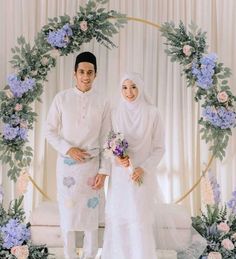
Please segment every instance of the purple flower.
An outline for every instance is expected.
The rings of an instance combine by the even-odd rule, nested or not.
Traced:
[[[213,108],[215,107],[208,106],[207,107],[203,109],[203,115],[207,121],[208,121],[214,126],[223,129],[231,128],[236,126],[236,113],[233,111],[228,110],[224,107],[220,107],[217,109]]]
[[[3,248],[9,249],[15,246],[19,246],[23,244],[23,242],[28,241],[30,238],[30,231],[25,225],[20,223],[17,219],[10,219],[6,225],[0,228],[0,230],[1,236],[3,240],[3,245],[2,243]]]
[[[55,31],[53,31],[49,32],[49,34],[47,38],[47,42],[53,47],[55,47],[62,48],[67,46],[69,42],[69,37],[73,35],[73,34],[72,30],[69,24],[67,22],[62,28]]]
[[[212,187],[214,199],[215,204],[219,204],[221,200],[221,195],[220,186],[217,182],[217,180],[215,176],[210,172],[209,175],[209,180]]]
[[[76,182],[74,178],[69,176],[70,177],[64,177],[63,182],[64,185],[69,188],[73,186],[73,184],[74,186]]]
[[[19,139],[26,140],[28,136],[28,130],[26,128],[22,128],[18,126],[15,127],[10,124],[5,124],[3,128],[3,137],[7,140],[12,140],[17,138]]]
[[[217,58],[216,54],[212,53],[208,55],[201,58],[200,61],[200,67],[195,63],[193,63],[192,68],[192,73],[197,79],[197,85],[201,88],[206,89],[206,90],[212,87],[213,80],[214,70],[216,63]]]
[[[31,78],[28,78],[23,81],[19,80],[17,76],[18,75],[12,74],[10,75],[9,75],[7,80],[10,88],[15,97],[22,97],[23,94],[34,88],[35,84],[35,79]]]
[[[13,127],[13,126],[9,124],[5,124],[3,130],[3,135],[5,139],[10,140],[15,139],[17,137],[18,133],[18,127]]]
[[[227,202],[227,206],[232,210],[232,213],[236,215],[236,192],[235,190],[232,194],[233,197]]]

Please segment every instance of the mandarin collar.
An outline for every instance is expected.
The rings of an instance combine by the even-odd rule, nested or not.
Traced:
[[[79,90],[75,85],[73,88],[73,91],[78,95],[82,97],[87,97],[91,96],[94,92],[93,85],[92,87],[89,91],[83,92]]]

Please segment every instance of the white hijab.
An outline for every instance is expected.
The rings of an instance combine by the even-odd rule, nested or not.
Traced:
[[[114,113],[113,120],[113,124],[114,130],[124,134],[130,146],[131,150],[136,151],[142,145],[145,140],[145,133],[148,126],[149,116],[149,112],[150,104],[145,96],[144,91],[144,83],[140,75],[136,73],[126,73],[122,78],[120,84],[120,92],[121,96],[120,101],[117,108]],[[134,101],[130,102],[125,99],[122,94],[122,86],[125,80],[131,80],[135,84],[138,89],[138,96]]]

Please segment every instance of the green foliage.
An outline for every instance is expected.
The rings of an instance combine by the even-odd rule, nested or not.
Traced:
[[[201,102],[201,108],[211,107],[217,111],[222,107],[229,111],[235,112],[235,104],[236,98],[232,93],[228,84],[228,78],[231,74],[230,69],[226,67],[221,63],[216,62],[213,75],[212,76],[212,86],[208,89],[204,89],[199,87],[196,76],[194,75],[192,70],[194,65],[199,68],[201,68],[201,58],[207,53],[206,36],[206,32],[202,32],[193,22],[189,26],[189,30],[188,32],[182,21],[181,20],[177,28],[173,22],[167,22],[162,25],[160,31],[162,32],[162,36],[166,38],[167,49],[165,51],[171,58],[171,62],[178,62],[182,67],[182,75],[184,75],[186,79],[188,87],[194,87],[195,91],[195,96],[194,98],[196,102]],[[202,139],[206,141],[209,145],[209,149],[216,158],[223,159],[225,155],[225,151],[229,141],[229,137],[232,133],[232,127],[222,127],[214,125],[202,115],[199,121],[201,128]],[[227,95],[227,101],[219,101],[218,95],[223,92]],[[183,51],[187,46],[188,52]]]

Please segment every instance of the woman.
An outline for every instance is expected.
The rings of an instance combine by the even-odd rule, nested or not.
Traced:
[[[164,136],[162,124],[158,110],[148,102],[143,92],[143,82],[139,75],[133,73],[125,75],[121,81],[121,100],[118,106],[112,113],[112,125],[114,131],[123,133],[129,145],[128,151],[129,158],[120,159],[116,158],[112,164],[112,171],[109,182],[106,210],[106,226],[104,243],[102,257],[104,259],[150,259],[155,258],[155,246],[153,230],[153,216],[151,212],[154,201],[153,194],[157,185],[155,171],[164,153]],[[130,174],[129,169],[131,161],[134,171]]]
[[[174,205],[165,205],[161,204],[161,193],[156,178],[157,167],[164,153],[164,132],[159,113],[156,107],[150,104],[144,93],[144,84],[141,78],[137,73],[126,74],[122,79],[120,84],[121,98],[119,105],[112,111],[112,123],[113,131],[122,133],[128,142],[128,157],[122,158],[115,157],[112,161],[112,169],[109,181],[106,208],[106,223],[102,259],[157,259],[156,248],[177,250],[181,255],[180,259],[198,258],[205,247],[205,242],[202,241],[199,235],[195,235],[194,245],[192,245],[192,233],[190,216]],[[180,234],[176,227],[176,219],[182,219],[185,223],[185,227]]]

